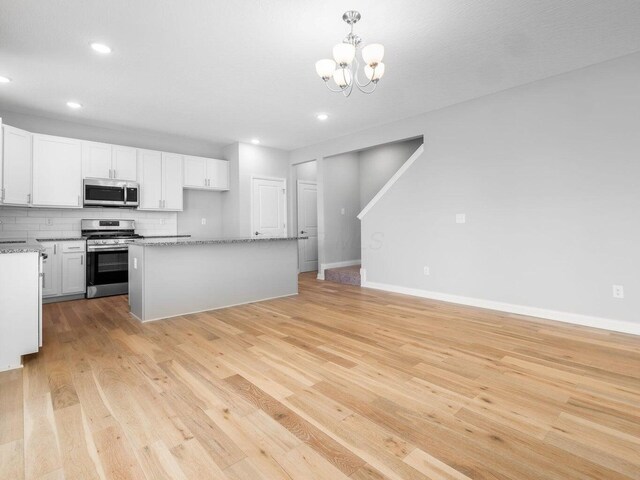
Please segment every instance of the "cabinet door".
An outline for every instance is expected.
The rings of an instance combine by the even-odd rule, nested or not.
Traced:
[[[207,179],[207,159],[202,157],[186,156],[184,158],[184,188],[207,188],[206,178]]]
[[[112,151],[112,165],[114,177],[112,177],[120,180],[137,181],[137,150],[131,147],[117,146],[113,146]]]
[[[160,152],[145,150],[138,150],[137,156],[138,170],[138,177],[140,184],[140,189],[139,196],[140,202],[139,209],[162,209],[162,183],[163,179],[162,170],[162,158]]]
[[[56,296],[61,294],[60,271],[60,252],[59,245],[54,243],[42,242],[42,245],[47,256],[47,258],[43,260],[43,284],[42,293],[43,297]]]
[[[84,292],[86,287],[85,282],[85,253],[62,253],[62,295],[81,293]]]
[[[162,166],[163,188],[163,208],[169,210],[183,210],[183,156],[178,154],[166,153],[162,153]]]
[[[112,145],[92,142],[82,142],[82,174],[83,178],[96,178],[107,179],[112,178],[112,168],[111,163]]]
[[[207,170],[208,172],[207,177],[209,180],[209,187],[213,189],[222,190],[229,190],[229,171],[228,162],[224,160],[212,159],[207,159]]]
[[[23,130],[4,125],[3,130],[3,167],[4,171],[3,182],[1,186],[4,190],[3,204],[28,205],[31,200],[31,178],[32,156],[32,134]]]
[[[81,208],[82,174],[81,141],[73,139],[34,134],[33,139],[33,205],[37,206],[66,207],[74,207]]]

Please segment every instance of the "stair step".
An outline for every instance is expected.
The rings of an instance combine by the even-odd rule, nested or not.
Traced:
[[[358,265],[344,267],[328,269],[324,271],[325,280],[337,283],[361,286],[360,267],[362,266]]]

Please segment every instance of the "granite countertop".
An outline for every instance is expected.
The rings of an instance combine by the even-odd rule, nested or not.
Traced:
[[[45,250],[37,241],[29,239],[0,239],[0,254],[18,253],[37,252],[41,252]]]
[[[187,238],[192,236],[187,234],[182,234],[180,235],[143,235],[141,236],[145,239],[168,238]]]
[[[247,237],[209,238],[194,238],[184,239],[176,238],[172,240],[167,240],[168,237],[164,237],[156,239],[150,239],[146,238],[132,242],[133,245],[148,246],[166,246],[189,245],[229,244],[234,243],[242,243],[267,242],[304,239],[308,237],[288,236],[286,237],[267,238]]]
[[[65,237],[57,238],[53,237],[55,238],[39,238],[35,240],[38,242],[49,242],[76,241],[82,241],[86,240],[86,237]]]

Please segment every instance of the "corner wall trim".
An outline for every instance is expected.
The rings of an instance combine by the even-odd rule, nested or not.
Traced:
[[[381,283],[363,281],[361,286],[363,287],[429,299],[499,311],[534,317],[617,332],[640,335],[640,323],[635,323],[585,315],[506,303],[424,290]]]
[[[397,181],[411,166],[415,161],[424,151],[424,144],[423,142],[409,158],[387,182],[373,198],[356,217],[361,220]]]
[[[321,280],[325,280],[324,273],[326,269],[337,268],[350,266],[359,265],[361,264],[361,259],[357,259],[353,260],[350,260],[338,262],[322,264],[321,263],[318,272],[317,279]]]

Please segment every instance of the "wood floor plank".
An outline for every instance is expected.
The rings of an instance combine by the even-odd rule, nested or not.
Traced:
[[[640,480],[640,341],[638,337],[500,312],[319,281],[311,274],[300,275],[300,295],[142,324],[129,315],[126,296],[48,304],[43,307],[44,346],[39,353],[24,357],[24,369],[0,373],[0,480],[63,479],[296,480],[323,479],[382,480],[467,479]]]

